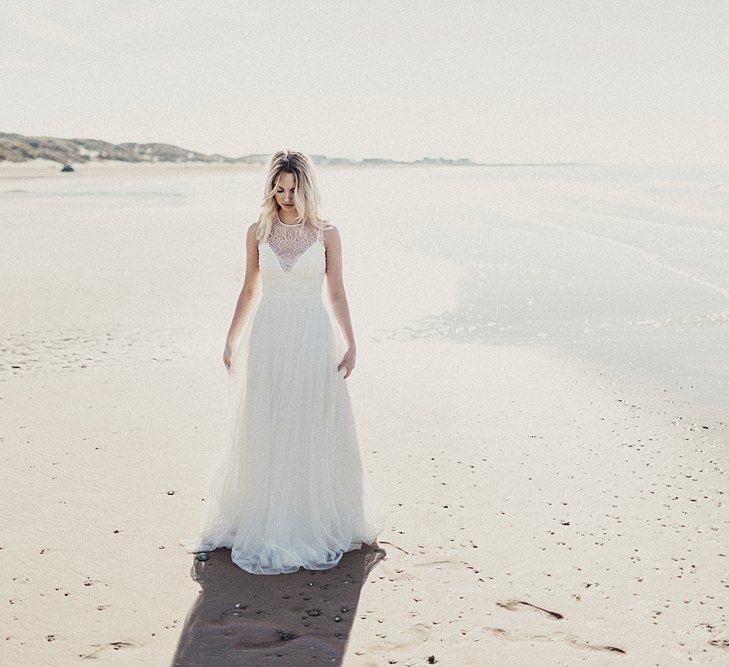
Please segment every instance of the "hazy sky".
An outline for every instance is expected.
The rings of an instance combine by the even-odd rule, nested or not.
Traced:
[[[0,131],[47,136],[96,138],[115,142],[167,142],[195,150],[236,155],[272,152],[280,148],[351,158],[469,157],[478,161],[627,163],[631,164],[729,164],[729,1],[546,1],[337,1],[293,2],[108,0],[2,1],[0,5]]]

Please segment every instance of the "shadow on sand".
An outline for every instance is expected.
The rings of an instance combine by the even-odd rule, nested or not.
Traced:
[[[221,548],[210,553],[207,562],[194,561],[192,578],[201,585],[200,595],[187,616],[175,655],[171,663],[172,667],[250,665],[341,665],[356,613],[361,590],[370,572],[387,553],[375,543],[344,554],[339,564],[332,569],[320,571],[300,570],[294,573],[275,575],[252,575],[232,563],[230,549]]]

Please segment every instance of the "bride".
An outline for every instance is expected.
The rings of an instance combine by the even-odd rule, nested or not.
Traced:
[[[311,158],[297,151],[279,151],[270,160],[259,220],[247,228],[245,277],[222,355],[228,377],[232,410],[231,435],[211,469],[209,492],[198,538],[179,541],[190,552],[210,551],[220,547],[230,547],[233,563],[253,574],[291,573],[299,569],[320,570],[336,567],[345,552],[373,543],[381,531],[379,512],[362,469],[356,425],[346,379],[351,375],[356,363],[356,345],[342,275],[342,246],[339,230],[319,215],[319,191]]]

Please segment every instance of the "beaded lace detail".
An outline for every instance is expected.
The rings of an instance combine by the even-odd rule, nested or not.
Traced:
[[[293,224],[287,224],[280,221],[276,214],[267,242],[276,255],[283,270],[289,272],[302,254],[321,238],[320,233],[302,222]]]

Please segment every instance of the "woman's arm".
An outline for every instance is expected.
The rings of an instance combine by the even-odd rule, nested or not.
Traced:
[[[232,349],[241,332],[259,289],[259,279],[258,242],[255,235],[257,223],[249,225],[246,236],[246,265],[244,283],[238,298],[232,321],[227,335],[224,356],[224,363],[226,367],[230,368]]]
[[[337,227],[333,226],[329,230],[323,231],[326,249],[326,269],[328,298],[334,315],[340,327],[347,346],[347,351],[338,366],[337,371],[346,366],[345,380],[352,373],[356,360],[356,345],[347,298],[344,286],[342,272],[342,247],[340,234]]]

